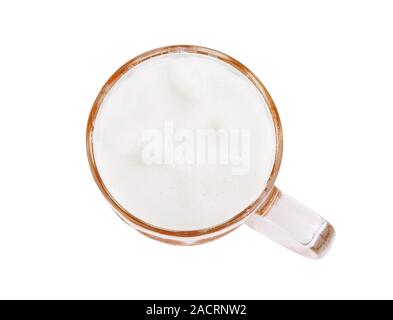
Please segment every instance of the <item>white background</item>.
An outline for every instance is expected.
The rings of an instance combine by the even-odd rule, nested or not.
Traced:
[[[0,5],[0,165],[0,298],[122,298],[132,299],[155,298],[240,298],[263,299],[288,298],[310,299],[329,298],[393,298],[393,207],[392,203],[393,69],[393,7],[391,1],[143,1],[96,1],[2,1]],[[245,226],[220,240],[198,247],[174,247],[150,240],[127,226],[115,215],[98,190],[91,176],[85,154],[85,127],[90,108],[101,86],[118,67],[134,56],[150,49],[171,44],[196,44],[214,48],[235,57],[256,73],[268,88],[279,109],[284,130],[284,159],[276,185],[331,221],[338,231],[335,245],[328,256],[318,262],[302,258],[271,242]]]

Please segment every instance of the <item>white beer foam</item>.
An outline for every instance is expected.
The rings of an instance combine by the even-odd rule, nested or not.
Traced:
[[[256,200],[264,190],[274,164],[276,145],[274,124],[270,112],[262,95],[247,77],[230,65],[215,58],[203,55],[187,53],[172,53],[147,60],[125,73],[104,98],[96,118],[93,135],[94,151],[97,168],[105,185],[113,197],[129,212],[143,221],[160,228],[179,231],[204,229],[218,225],[232,218]],[[144,163],[143,152],[146,146],[143,136],[146,131],[152,129],[164,131],[164,127],[167,122],[173,124],[174,130],[186,129],[195,131],[200,129],[229,130],[233,129],[246,130],[250,133],[248,167],[244,174],[234,174],[234,164],[222,163],[206,164],[198,162],[180,165],[166,161],[160,164]]]

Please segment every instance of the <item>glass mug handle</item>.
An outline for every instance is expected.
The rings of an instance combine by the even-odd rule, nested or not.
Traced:
[[[299,254],[309,258],[318,259],[322,258],[329,250],[333,242],[335,235],[335,231],[331,224],[321,217],[294,199],[281,192],[278,188],[274,187],[271,194],[269,204],[251,215],[246,222],[247,225],[281,245]]]

